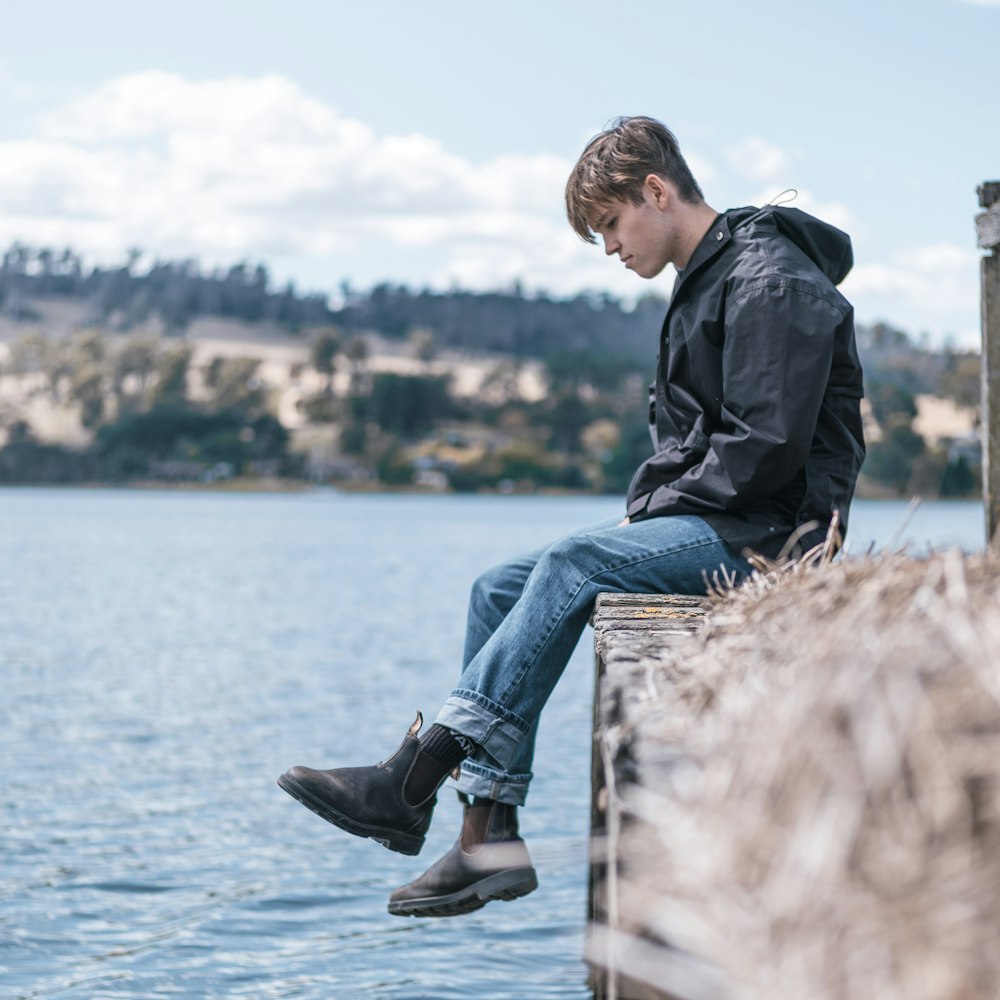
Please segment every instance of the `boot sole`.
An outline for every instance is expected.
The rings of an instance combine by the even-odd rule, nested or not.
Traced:
[[[328,822],[355,836],[371,839],[390,850],[406,855],[412,856],[419,855],[426,837],[403,833],[397,830],[360,823],[340,813],[323,800],[317,798],[286,774],[277,779],[277,784],[287,793],[307,808]]]
[[[531,868],[497,873],[452,894],[388,902],[388,912],[394,915],[436,917],[460,915],[478,910],[493,900],[511,900],[525,896],[536,889],[538,884],[535,870]]]

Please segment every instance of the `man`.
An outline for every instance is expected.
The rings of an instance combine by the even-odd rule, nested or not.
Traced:
[[[678,274],[663,327],[649,413],[655,452],[636,472],[628,491],[625,519],[580,532],[483,574],[471,590],[462,676],[427,733],[419,737],[420,716],[394,755],[374,766],[321,771],[297,766],[278,779],[283,788],[329,822],[407,855],[420,852],[440,785],[455,767],[466,810],[457,844],[420,877],[391,894],[389,911],[401,915],[452,915],[477,909],[490,900],[521,897],[537,887],[536,873],[518,832],[517,809],[526,799],[538,719],[602,591],[704,594],[711,579],[737,582],[749,574],[748,550],[774,558],[823,543],[836,516],[842,534],[864,451],[860,413],[862,376],[855,345],[852,308],[836,289],[853,262],[847,235],[795,209],[743,208],[719,214],[706,203],[671,133],[655,119],[621,118],[589,143],[568,180],[566,198],[570,224],[589,243],[601,236],[607,253],[644,278],[655,278],[671,263]]]

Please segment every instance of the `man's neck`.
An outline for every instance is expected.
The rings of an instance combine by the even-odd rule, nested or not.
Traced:
[[[683,205],[682,229],[682,236],[677,258],[672,262],[679,271],[686,268],[694,251],[707,234],[718,214],[711,206],[704,202],[700,202],[695,205]]]

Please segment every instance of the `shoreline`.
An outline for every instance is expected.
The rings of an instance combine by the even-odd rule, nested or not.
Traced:
[[[463,491],[414,485],[388,485],[368,483],[326,482],[276,478],[236,477],[232,479],[210,482],[157,480],[53,482],[0,482],[0,489],[39,489],[120,490],[186,492],[258,493],[302,493],[316,491],[329,491],[351,495],[449,496],[503,496],[522,497],[541,496],[564,497],[624,497],[619,492],[551,487],[532,489],[495,489],[483,488],[471,491]],[[854,501],[936,504],[983,502],[979,493],[956,496],[927,495],[917,496],[895,494],[878,490],[863,490],[855,494]]]

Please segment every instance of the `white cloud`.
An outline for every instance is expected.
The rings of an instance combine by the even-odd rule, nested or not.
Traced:
[[[562,188],[571,164],[551,156],[501,158],[476,166],[423,135],[381,135],[303,93],[294,83],[278,75],[193,82],[171,73],[152,71],[116,79],[44,118],[38,139],[0,144],[0,238],[69,243],[101,256],[138,244],[158,254],[193,254],[212,262],[276,251],[287,257],[323,253],[341,274],[359,269],[351,252],[374,236],[401,247],[434,247],[448,258],[481,242],[500,241],[508,252],[517,245],[526,268],[545,254],[551,230],[561,216]],[[365,275],[380,276],[372,260]]]
[[[295,277],[300,286],[333,290],[344,276],[363,286],[385,279],[442,287],[498,288],[520,279],[527,288],[569,295],[586,288],[604,288],[631,299],[651,287],[576,238],[563,217],[563,188],[572,163],[551,155],[502,157],[476,165],[423,135],[382,135],[303,93],[293,82],[277,75],[195,82],[157,70],[115,79],[44,118],[38,137],[28,142],[0,142],[0,245],[17,237],[33,245],[71,245],[96,260],[119,260],[132,245],[160,257],[194,256],[210,267],[245,258],[266,261],[278,278]],[[662,278],[657,290],[667,292],[671,278]]]
[[[855,224],[854,215],[848,207],[840,203],[819,200],[810,192],[800,187],[799,179],[806,156],[805,152],[799,148],[779,146],[758,136],[748,136],[722,147],[722,157],[728,169],[723,188],[741,203],[763,204],[787,204],[808,212],[842,229],[853,231]],[[755,192],[750,198],[746,198],[746,191],[751,187]]]
[[[790,184],[794,175],[794,163],[803,159],[804,153],[800,150],[780,147],[760,137],[748,136],[723,148],[723,153],[727,162],[734,172],[744,178],[757,182]]]
[[[858,264],[845,281],[842,289],[854,303],[859,317],[865,321],[886,320],[912,334],[928,331],[946,331],[960,346],[974,347],[979,341],[979,252],[964,246],[951,244],[936,244],[918,247],[891,255],[887,261]]]

